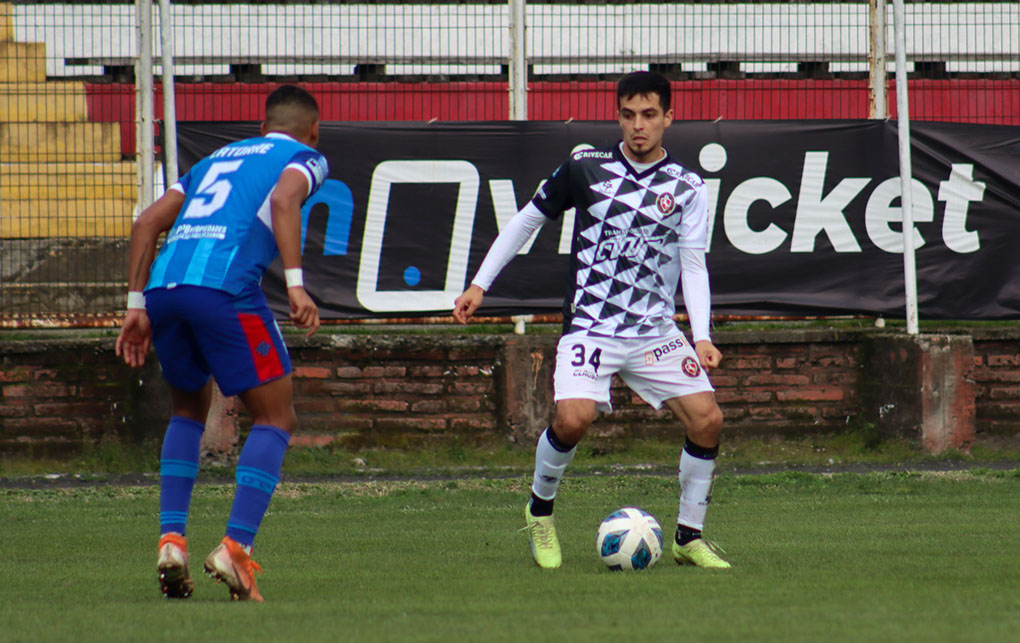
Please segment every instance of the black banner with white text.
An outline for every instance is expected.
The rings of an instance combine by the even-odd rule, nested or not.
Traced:
[[[342,123],[322,123],[319,147],[330,163],[329,181],[305,204],[303,242],[305,286],[318,302],[323,319],[415,317],[449,314],[454,300],[469,283],[497,233],[572,151],[616,143],[621,132],[615,122],[472,122],[464,123],[372,122]],[[710,192],[708,261],[714,313],[725,315],[880,315],[903,318],[905,311],[904,270],[896,123],[892,121],[824,121],[674,122],[663,141],[673,158],[703,176]],[[919,308],[921,319],[1020,319],[1020,130],[1002,126],[913,122],[912,129],[912,191]],[[525,246],[494,283],[478,315],[560,312],[566,285],[573,216],[549,222]],[[227,142],[258,135],[258,123],[184,122],[177,123],[181,172]],[[279,261],[263,279],[273,309],[284,315],[288,306]]]

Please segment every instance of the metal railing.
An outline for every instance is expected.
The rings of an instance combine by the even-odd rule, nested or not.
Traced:
[[[330,97],[322,107],[326,120],[584,120],[613,119],[612,90],[616,77],[633,69],[654,69],[665,74],[679,91],[678,117],[687,119],[882,118],[897,113],[886,94],[895,84],[884,76],[895,69],[892,2],[678,2],[475,2],[253,3],[192,1],[151,8],[154,87],[154,119],[164,119],[161,52],[173,48],[173,105],[180,120],[258,120],[267,85],[280,82],[310,83]],[[161,181],[161,170],[138,169],[156,158],[150,145],[140,148],[135,139],[153,129],[137,125],[138,12],[134,3],[0,2],[0,317],[5,325],[102,323],[122,308],[126,236],[148,180]],[[1020,2],[905,3],[903,52],[912,119],[1020,125]]]

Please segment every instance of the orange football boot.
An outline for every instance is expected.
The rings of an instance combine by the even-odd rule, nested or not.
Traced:
[[[187,540],[178,533],[167,533],[162,536],[158,545],[158,569],[160,588],[166,598],[189,598],[195,588],[188,569]]]
[[[265,602],[257,587],[255,576],[256,572],[261,573],[262,569],[244,550],[242,546],[234,540],[228,537],[224,537],[221,542],[206,558],[204,564],[205,571],[218,582],[223,582],[227,584],[233,600]]]

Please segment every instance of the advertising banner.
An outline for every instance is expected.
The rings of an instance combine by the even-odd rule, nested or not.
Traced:
[[[322,122],[319,147],[330,163],[329,182],[304,205],[303,249],[306,287],[318,301],[323,319],[417,317],[449,314],[454,300],[470,282],[495,236],[571,152],[618,143],[621,131],[615,122]],[[902,318],[905,314],[899,172],[896,121],[786,121],[676,122],[665,132],[664,145],[674,159],[702,175],[710,194],[708,262],[715,315],[879,315]],[[912,122],[914,235],[920,317],[930,319],[1020,319],[1020,130],[1005,126]],[[566,290],[573,212],[558,219],[548,223],[525,245],[492,286],[480,315],[559,313]],[[184,122],[177,123],[181,172],[227,142],[258,135],[258,123]],[[264,286],[272,306],[282,314],[288,306],[278,264],[266,275]]]

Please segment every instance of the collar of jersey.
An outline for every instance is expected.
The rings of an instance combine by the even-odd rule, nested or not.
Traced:
[[[297,142],[297,140],[291,136],[285,133],[273,131],[268,133],[263,136],[266,138],[273,138],[291,140]]]
[[[632,175],[639,179],[649,175],[657,170],[663,164],[669,162],[670,156],[668,152],[663,147],[664,156],[658,161],[650,167],[642,172],[638,172],[627,158],[621,148],[622,140],[613,147],[614,154],[629,170]]]

